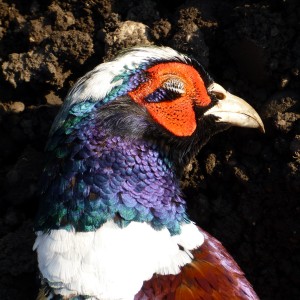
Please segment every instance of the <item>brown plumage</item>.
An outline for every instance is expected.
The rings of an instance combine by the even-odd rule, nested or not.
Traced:
[[[205,242],[201,247],[193,251],[194,259],[191,263],[184,266],[180,274],[174,275],[155,275],[149,280],[145,282],[140,292],[135,296],[134,300],[186,300],[243,300],[257,300],[258,298],[253,289],[236,263],[219,241],[218,241],[200,228],[198,229],[205,235]]]

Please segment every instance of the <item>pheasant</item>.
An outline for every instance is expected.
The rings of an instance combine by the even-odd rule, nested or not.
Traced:
[[[189,219],[179,182],[183,167],[213,135],[234,125],[238,126],[264,129],[262,121],[256,111],[245,101],[231,94],[215,82],[196,60],[167,47],[134,47],[123,52],[112,61],[101,64],[78,80],[67,96],[52,126],[46,147],[47,161],[41,179],[41,201],[35,224],[36,240],[33,248],[37,253],[39,270],[43,287],[40,291],[39,299],[103,299],[108,300],[123,299],[145,300],[158,299],[259,299],[236,263],[219,242]]]

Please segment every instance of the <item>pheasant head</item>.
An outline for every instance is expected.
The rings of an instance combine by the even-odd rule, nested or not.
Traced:
[[[183,164],[199,151],[212,135],[233,125],[264,129],[262,121],[254,109],[243,100],[231,94],[215,82],[197,61],[166,47],[139,47],[123,52],[111,62],[101,64],[81,78],[70,91],[52,127],[47,147],[48,161],[42,177],[41,204],[36,224],[38,236],[35,246],[38,250],[40,269],[44,278],[57,293],[68,295],[91,295],[102,299],[118,299],[126,293],[132,296],[139,291],[142,283],[154,274],[177,274],[180,267],[193,260],[189,251],[203,244],[204,236],[190,220],[186,213],[185,202],[181,195],[178,175],[183,168]],[[100,265],[99,270],[107,270],[107,279],[85,274],[96,280],[93,287],[84,279],[78,279],[76,265],[82,266],[86,257],[94,256],[94,252],[82,254],[83,248],[96,247],[91,241],[86,240],[87,235],[97,232],[102,243],[97,253],[105,257],[102,247],[105,243],[104,232],[121,232],[132,246],[128,248],[130,267],[136,273],[141,272],[139,268],[141,262],[136,261],[136,252],[141,243],[132,239],[143,239],[149,263],[140,277],[126,283],[128,288],[120,294],[113,288],[121,282],[106,264],[93,257],[93,264]],[[70,252],[76,253],[77,263],[71,258],[73,269],[60,263],[60,249],[70,257]],[[170,245],[153,246],[163,234]],[[74,244],[82,234],[82,248]],[[50,267],[54,260],[57,265],[57,271]],[[123,270],[127,266],[125,261],[119,261]],[[71,245],[63,246],[66,237]],[[112,251],[113,246],[106,246]],[[121,238],[116,238],[116,244]]]

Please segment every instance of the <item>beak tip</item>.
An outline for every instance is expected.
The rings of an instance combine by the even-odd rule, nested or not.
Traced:
[[[259,115],[255,112],[254,117],[254,119],[257,123],[257,127],[261,133],[265,133],[265,129],[264,124],[262,120]]]
[[[264,134],[266,133],[265,128],[263,124],[262,123],[259,127],[260,132]]]

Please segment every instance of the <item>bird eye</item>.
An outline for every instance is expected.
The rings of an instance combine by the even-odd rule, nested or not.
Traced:
[[[163,83],[161,87],[157,88],[154,92],[149,94],[145,99],[147,102],[152,103],[156,103],[164,101],[171,101],[176,99],[182,96],[185,92],[184,87],[184,83],[178,79],[169,79]]]
[[[173,78],[164,82],[163,85],[164,88],[170,91],[172,91],[179,94],[184,94],[185,90],[184,89],[184,83],[180,80],[176,78],[177,79],[173,79]]]

